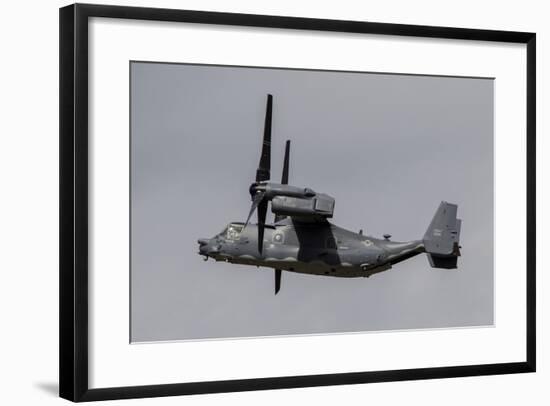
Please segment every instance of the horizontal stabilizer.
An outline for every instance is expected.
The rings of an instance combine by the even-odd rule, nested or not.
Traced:
[[[455,256],[449,256],[445,257],[432,255],[433,254],[428,254],[428,259],[431,266],[431,267],[435,268],[448,269],[456,269],[457,267],[457,257]]]

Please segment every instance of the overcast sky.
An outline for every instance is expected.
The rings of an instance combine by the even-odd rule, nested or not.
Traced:
[[[216,338],[487,325],[493,324],[493,80],[487,79],[225,67],[176,64],[132,63],[131,68],[131,340],[146,341]],[[273,269],[203,261],[197,253],[197,239],[219,233],[230,221],[244,221],[250,206],[249,185],[254,179],[260,153],[267,92],[273,94],[272,180],[280,181],[285,139],[292,139],[289,183],[327,193],[337,199],[332,222],[342,227],[376,236],[389,232],[395,240],[421,239],[441,199],[458,204],[458,216],[463,219],[461,237],[462,253],[457,270],[430,269],[425,253],[395,266],[392,270],[366,278],[333,278],[283,272],[281,292],[275,297]]]

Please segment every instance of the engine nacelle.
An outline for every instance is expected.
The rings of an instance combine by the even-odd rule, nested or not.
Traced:
[[[327,218],[331,218],[333,215],[335,199],[325,194],[315,194],[313,197],[305,198],[286,196],[275,196],[271,201],[272,212],[275,214],[291,216],[319,216]]]

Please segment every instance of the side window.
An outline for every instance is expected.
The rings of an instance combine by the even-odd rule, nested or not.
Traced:
[[[230,240],[234,240],[238,239],[243,228],[243,225],[237,224],[230,224],[227,229],[226,238]]]
[[[335,239],[333,239],[335,238],[331,236],[327,238],[326,243],[326,248],[329,249],[335,249],[337,248]]]
[[[279,232],[275,232],[277,233],[274,233],[272,238],[273,242],[274,243],[279,244],[283,244],[284,242],[284,235],[281,233]]]

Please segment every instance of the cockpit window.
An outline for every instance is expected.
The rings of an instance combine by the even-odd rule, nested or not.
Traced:
[[[230,240],[234,240],[238,239],[243,229],[244,225],[242,224],[230,224],[227,228],[225,233],[225,237]]]

